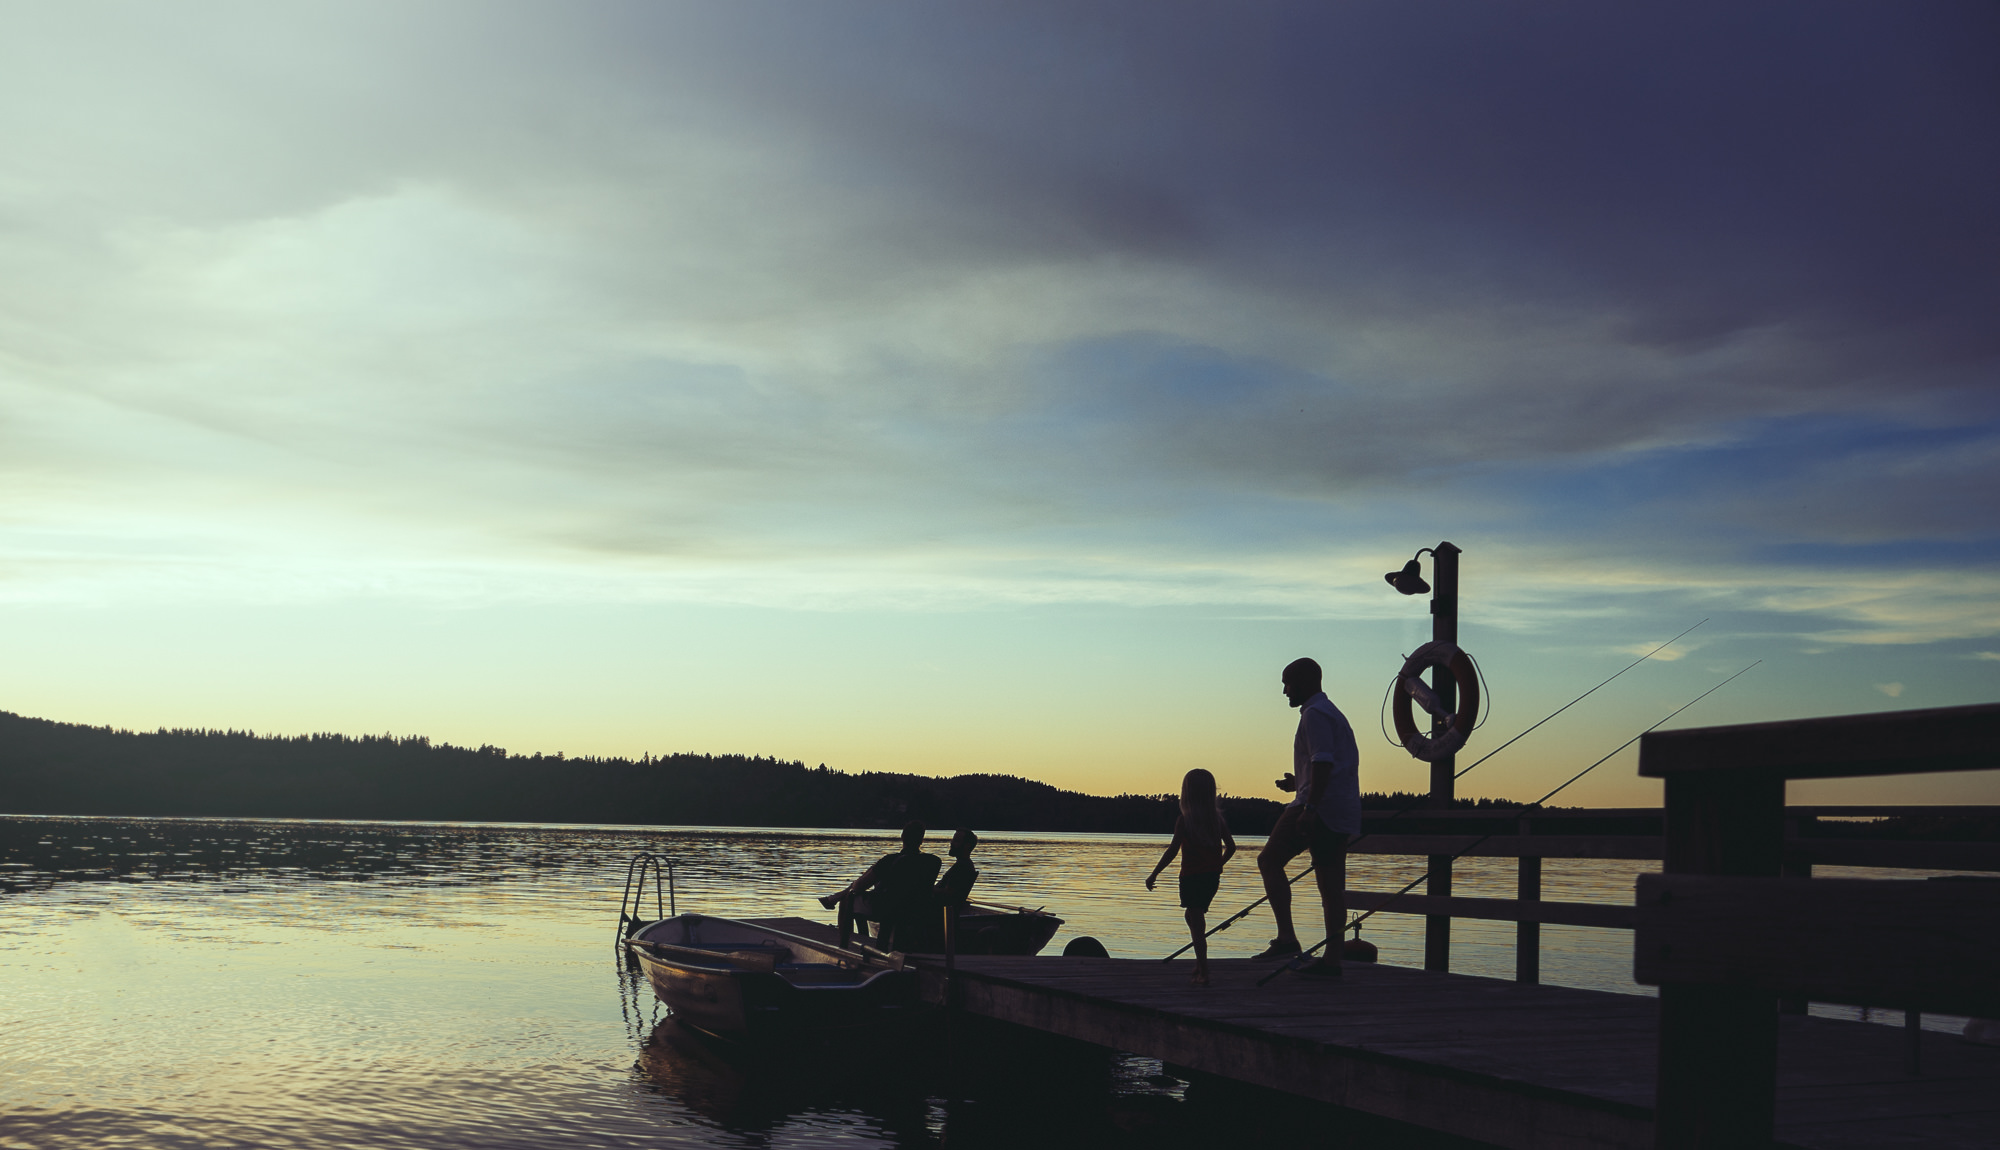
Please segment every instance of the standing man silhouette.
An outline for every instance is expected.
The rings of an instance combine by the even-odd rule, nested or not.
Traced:
[[[1293,752],[1293,771],[1275,783],[1280,789],[1295,792],[1294,800],[1282,812],[1257,860],[1279,934],[1257,959],[1278,959],[1297,955],[1302,949],[1294,927],[1286,864],[1303,852],[1310,851],[1329,943],[1328,952],[1300,972],[1338,977],[1342,972],[1338,955],[1345,924],[1345,844],[1360,831],[1358,749],[1350,724],[1322,691],[1322,670],[1313,659],[1301,658],[1284,667],[1281,687],[1291,706],[1301,711]]]

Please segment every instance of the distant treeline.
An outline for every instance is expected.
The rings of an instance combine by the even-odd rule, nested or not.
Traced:
[[[599,823],[670,825],[884,828],[916,819],[933,826],[1009,830],[1159,833],[1171,829],[1177,808],[1172,795],[1092,796],[1009,775],[973,774],[944,778],[877,772],[850,774],[767,757],[681,753],[631,759],[510,754],[501,747],[462,748],[419,737],[316,735],[284,737],[229,730],[161,730],[149,733],[53,722],[0,712],[0,812],[20,814],[264,817]],[[1224,798],[1225,813],[1236,834],[1267,833],[1282,805],[1270,799]],[[1365,806],[1399,808],[1417,803],[1416,795],[1364,795]],[[1497,800],[1459,800],[1460,807],[1509,806]]]

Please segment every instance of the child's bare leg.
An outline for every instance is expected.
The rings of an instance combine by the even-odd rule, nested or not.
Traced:
[[[1205,916],[1201,910],[1191,908],[1186,910],[1184,916],[1191,933],[1196,959],[1193,981],[1196,985],[1207,985],[1208,981],[1207,950]]]

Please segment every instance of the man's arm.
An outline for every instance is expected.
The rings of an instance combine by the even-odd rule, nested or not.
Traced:
[[[1322,768],[1332,765],[1313,760],[1308,767],[1312,777],[1305,805],[1309,809],[1315,809],[1319,804],[1324,794],[1331,771]]]
[[[848,893],[853,894],[865,891],[874,885],[877,880],[876,866],[872,865],[867,869],[848,887]]]

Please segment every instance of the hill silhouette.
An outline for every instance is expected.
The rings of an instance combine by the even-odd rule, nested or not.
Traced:
[[[1169,795],[1093,796],[1006,774],[970,774],[943,778],[884,772],[846,773],[768,757],[687,753],[620,758],[514,755],[496,746],[458,747],[415,736],[260,735],[247,731],[183,729],[143,732],[61,723],[0,712],[0,812],[19,814],[258,817],[802,827],[893,827],[915,818],[937,827],[965,825],[991,830],[1161,833],[1171,828],[1178,808]],[[1223,805],[1233,832],[1266,834],[1282,806],[1269,799],[1224,797]],[[1368,806],[1404,806],[1414,796],[1368,795]],[[1461,806],[1498,805],[1492,800],[1461,800]]]

